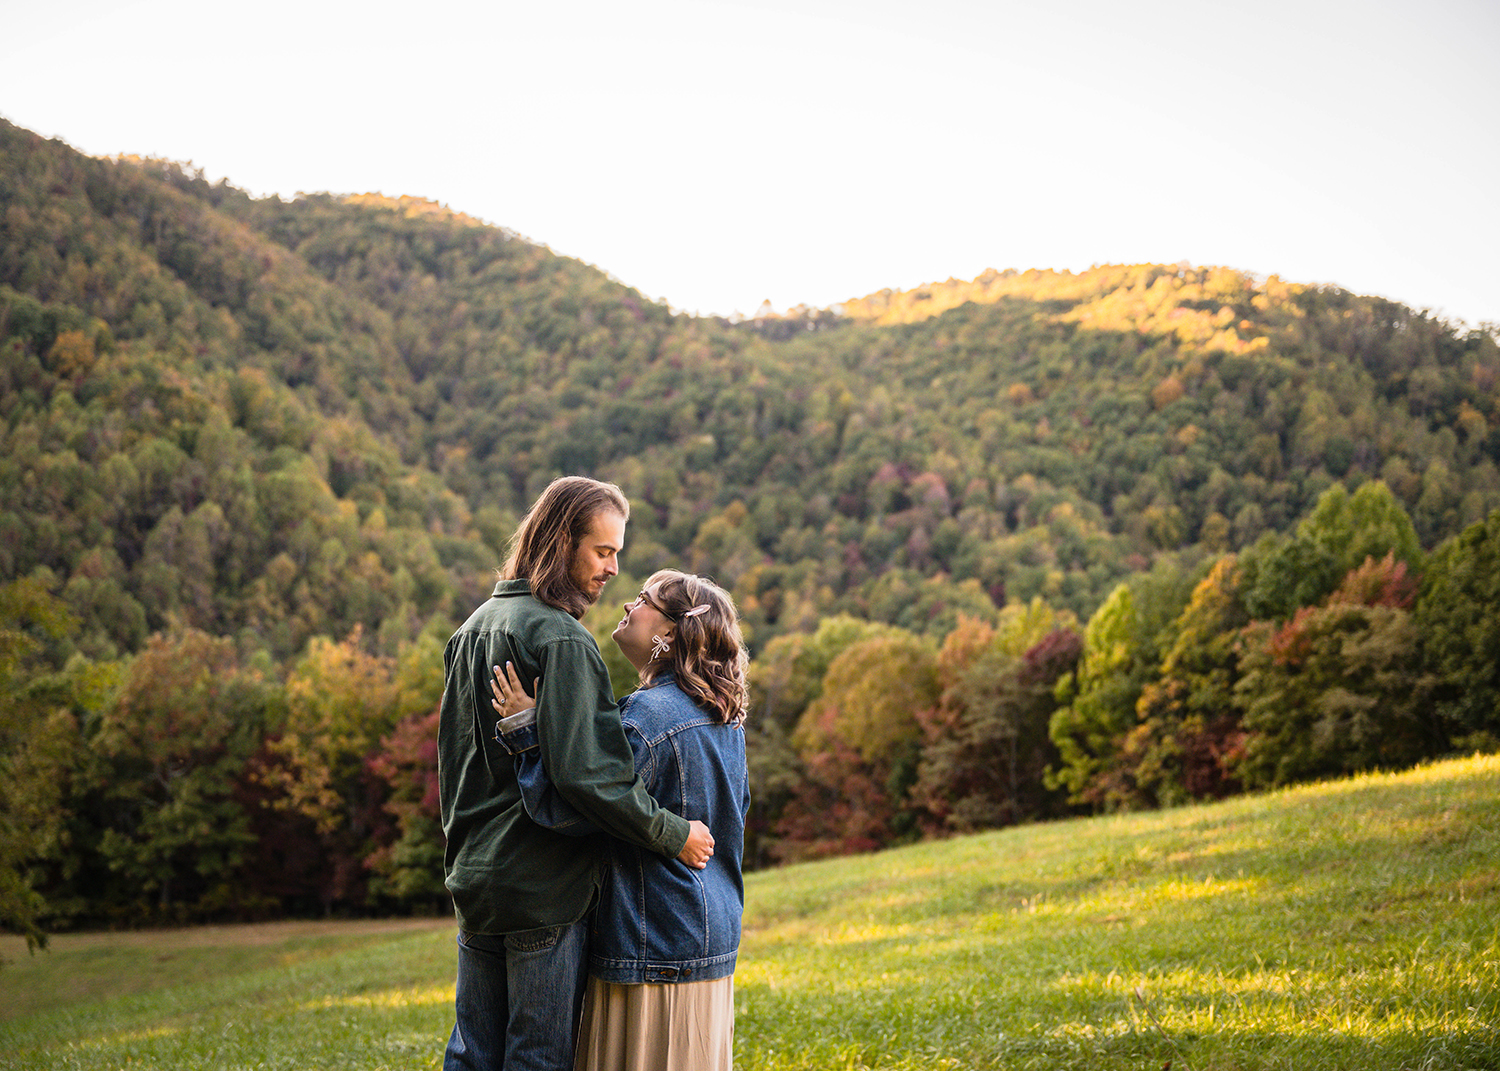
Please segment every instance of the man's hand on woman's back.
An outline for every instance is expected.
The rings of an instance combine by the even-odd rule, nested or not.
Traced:
[[[696,869],[704,869],[714,850],[714,838],[706,825],[700,821],[692,820],[687,841],[677,857],[681,861]]]

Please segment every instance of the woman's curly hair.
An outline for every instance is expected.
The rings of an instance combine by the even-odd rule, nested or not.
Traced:
[[[642,686],[650,687],[664,671],[674,674],[677,685],[703,710],[716,713],[728,725],[742,724],[748,712],[747,670],[749,659],[740,626],[737,610],[730,595],[708,579],[674,570],[660,570],[643,584],[676,627],[667,657],[650,663],[641,673]]]

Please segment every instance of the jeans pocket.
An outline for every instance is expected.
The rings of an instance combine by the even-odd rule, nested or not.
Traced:
[[[509,951],[522,954],[541,952],[553,948],[568,926],[554,926],[508,934],[505,937],[505,945]]]
[[[473,933],[459,928],[457,936],[458,944],[463,948],[475,952],[497,954],[504,954],[504,935],[486,935]]]

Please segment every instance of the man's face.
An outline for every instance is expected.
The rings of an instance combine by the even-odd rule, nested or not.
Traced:
[[[589,530],[575,551],[569,573],[575,586],[592,602],[597,601],[609,579],[618,574],[618,555],[623,549],[625,518],[612,511],[602,511],[594,516]]]

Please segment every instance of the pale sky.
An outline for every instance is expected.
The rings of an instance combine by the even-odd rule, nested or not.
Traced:
[[[0,117],[94,155],[134,154],[183,160],[258,196],[319,191],[418,195],[514,230],[690,313],[753,313],[759,304],[825,306],[867,293],[1008,268],[1086,269],[1094,263],[1194,262],[1381,295],[1468,324],[1500,320],[1500,10],[1496,0],[1270,0],[1266,2],[1070,0],[735,0],[432,0],[420,5],[273,0],[247,5],[172,0],[0,0]]]

